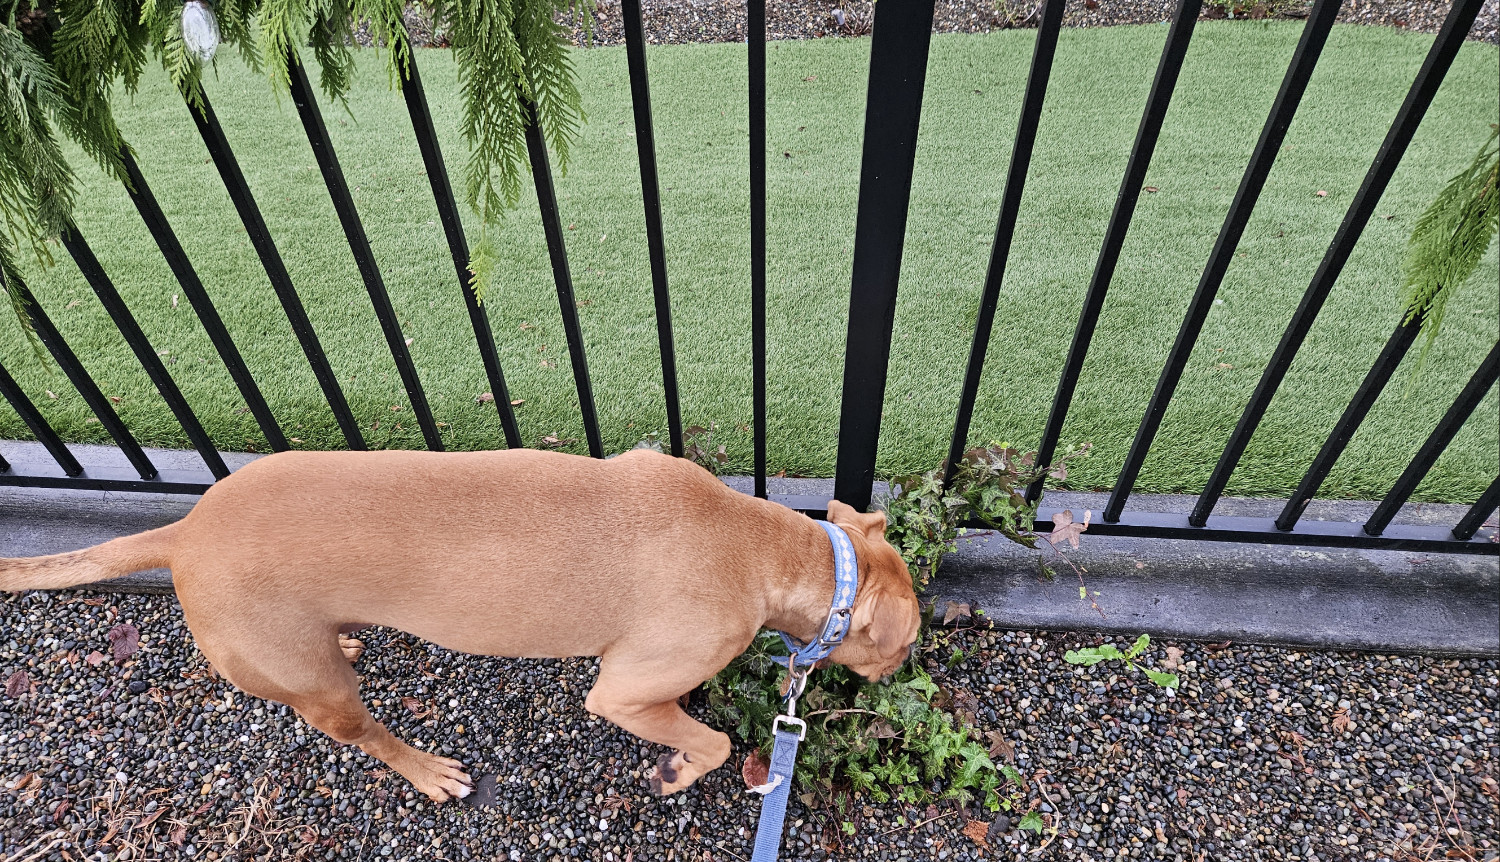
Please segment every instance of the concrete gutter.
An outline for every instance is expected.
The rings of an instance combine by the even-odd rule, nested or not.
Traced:
[[[967,602],[1004,628],[1106,632],[1126,638],[1146,632],[1155,637],[1276,644],[1327,649],[1500,656],[1500,557],[1095,537],[1085,534],[1080,548],[1066,555],[1078,571],[1048,549],[1040,555],[1058,574],[1050,583],[1039,578],[1036,554],[995,535],[969,536],[943,564],[931,589],[941,608],[948,599]],[[197,498],[171,495],[0,487],[0,557],[31,556],[72,550],[173,522],[190,510]],[[1357,501],[1317,501],[1304,517],[1362,522],[1376,504]],[[1397,524],[1454,524],[1467,507],[1428,505],[1404,507]],[[110,582],[111,589],[145,592],[171,592],[170,573],[158,569]],[[1280,510],[1279,501],[1225,498],[1215,514],[1272,517]],[[770,479],[771,494],[831,495],[831,479]],[[1052,491],[1046,505],[1099,512],[1107,495]],[[1139,495],[1131,497],[1130,508],[1141,511],[1187,511],[1192,497]],[[90,466],[125,464],[113,447],[73,446],[79,459]],[[153,450],[150,457],[162,468],[199,466],[194,453]],[[37,444],[6,443],[6,457],[17,462],[47,458]],[[251,455],[225,455],[232,469],[256,458]],[[729,486],[748,492],[749,478],[727,477]],[[1092,600],[1079,599],[1080,577]]]

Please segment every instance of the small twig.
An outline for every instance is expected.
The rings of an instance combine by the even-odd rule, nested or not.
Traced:
[[[831,713],[834,719],[841,717],[846,714],[865,714],[883,718],[881,714],[873,711],[859,708],[845,708],[843,709],[827,709],[815,711],[807,714],[802,717],[805,719],[810,719],[817,716]]]
[[[24,854],[29,852],[53,833],[48,832],[41,835],[30,844],[6,858],[5,862],[16,862],[22,858]],[[45,855],[55,846],[64,839],[59,837],[37,854],[26,858],[31,859],[38,858]]]
[[[897,826],[877,834],[877,837],[899,831],[903,829],[913,830],[922,826],[948,817],[960,812],[954,810],[919,822],[908,826]]]
[[[746,858],[725,847],[720,842],[714,842],[714,846],[724,852],[743,862],[749,862]]]

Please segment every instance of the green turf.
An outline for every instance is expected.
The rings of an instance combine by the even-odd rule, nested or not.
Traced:
[[[1335,28],[1137,486],[1143,492],[1200,488],[1366,170],[1432,38],[1378,28]],[[1120,465],[1294,47],[1301,24],[1200,23],[1146,183],[1160,190],[1142,197],[1063,437],[1097,444],[1097,454],[1069,477],[1072,488],[1108,487]],[[1033,32],[934,37],[881,440],[881,472],[932,467],[946,449],[1034,36]],[[834,464],[869,40],[776,43],[769,52],[769,459],[772,471],[829,476]],[[1062,33],[971,437],[1034,443],[1043,425],[1167,27],[1139,26]],[[717,425],[736,472],[750,469],[749,272],[744,48],[733,44],[652,48],[650,55],[668,260],[685,422]],[[1288,494],[1399,318],[1398,261],[1412,222],[1446,179],[1466,163],[1497,116],[1497,50],[1491,45],[1467,43],[1228,489],[1232,494]],[[556,182],[605,443],[614,452],[666,427],[623,49],[575,52],[589,118],[570,173]],[[366,53],[349,116],[330,106],[324,112],[436,415],[451,449],[501,446],[495,409],[474,399],[488,389],[402,101],[387,89],[381,59]],[[208,88],[292,275],[372,447],[420,447],[421,439],[294,110],[231,58]],[[119,117],[149,179],[283,426],[306,447],[340,447],[343,442],[186,111],[159,74],[150,74]],[[264,450],[264,442],[188,306],[123,191],[83,164],[78,222],[220,448]],[[1381,497],[1497,336],[1495,250],[1450,309],[1444,331],[1419,375],[1405,364],[1324,486],[1324,496]],[[525,439],[584,437],[539,218],[530,199],[500,227],[501,283],[487,304]],[[143,443],[184,447],[187,442],[71,262],[31,278],[42,302]],[[1497,400],[1492,392],[1417,492],[1418,499],[1470,501],[1497,472]],[[0,357],[68,440],[107,439],[64,379],[31,361],[14,322],[0,315]],[[419,59],[452,173],[463,159],[454,66],[447,51],[421,51]],[[0,407],[0,437],[28,437],[14,413]]]

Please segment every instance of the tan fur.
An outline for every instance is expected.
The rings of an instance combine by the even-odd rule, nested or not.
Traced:
[[[643,738],[677,750],[662,757],[652,786],[661,793],[678,791],[726,761],[730,739],[682,713],[676,699],[722,669],[765,626],[808,640],[822,628],[833,594],[833,557],[826,535],[813,521],[782,506],[735,492],[692,463],[641,450],[604,461],[557,453],[515,450],[479,453],[284,453],[257,460],[211,488],[182,522],[51,558],[0,559],[0,590],[53,589],[92,582],[146,568],[170,566],[185,618],[202,652],[221,674],[248,693],[289,704],[315,727],[384,761],[436,801],[466,795],[471,784],[460,763],[409,747],[372,718],[359,698],[354,645],[339,636],[365,623],[395,627],[455,651],[515,657],[600,656],[600,673],[585,708]],[[921,621],[905,563],[884,538],[884,515],[859,513],[834,501],[828,515],[849,533],[859,559],[860,581],[851,633],[831,657],[872,680],[893,672],[906,658]]]

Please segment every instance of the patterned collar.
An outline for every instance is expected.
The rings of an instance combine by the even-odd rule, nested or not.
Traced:
[[[855,552],[846,532],[840,527],[828,521],[816,521],[827,533],[832,545],[835,565],[835,590],[828,619],[818,637],[809,644],[801,644],[783,632],[780,634],[798,668],[808,667],[825,658],[839,645],[848,633],[852,623],[852,610],[858,585],[858,570]],[[789,659],[777,659],[778,663],[786,664]]]

